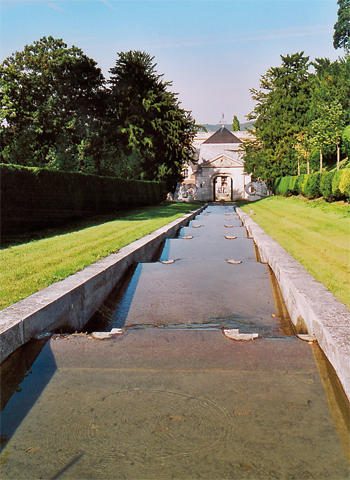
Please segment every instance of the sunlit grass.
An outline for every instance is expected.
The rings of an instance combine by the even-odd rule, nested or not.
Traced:
[[[0,310],[84,268],[92,263],[117,251],[121,248],[185,214],[197,207],[187,204],[171,204],[155,207],[151,207],[132,211],[113,220],[98,225],[88,226],[79,230],[53,236],[6,248],[0,251],[0,266],[1,270],[0,287],[1,291]]]
[[[350,205],[343,203],[328,203],[321,201],[309,201],[295,197],[287,198],[274,196],[241,207],[247,213],[254,209],[253,219],[257,223],[298,261],[320,282],[350,309]]]

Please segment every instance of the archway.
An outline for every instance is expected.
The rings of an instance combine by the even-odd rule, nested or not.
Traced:
[[[227,175],[218,175],[213,179],[214,201],[232,201],[233,181],[231,177]]]

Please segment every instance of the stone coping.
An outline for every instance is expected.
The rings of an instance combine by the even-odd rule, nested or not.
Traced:
[[[257,245],[262,262],[269,264],[275,275],[288,311],[292,321],[296,327],[297,333],[314,335],[322,349],[334,368],[349,400],[350,400],[350,313],[347,307],[333,296],[331,292],[318,282],[289,254],[244,212],[240,208],[236,208],[237,213],[241,219],[249,234]]]
[[[99,260],[91,265],[59,282],[55,283],[8,307],[0,312],[0,363],[19,347],[40,333],[62,327],[75,331],[81,330],[92,316],[98,309],[126,271],[131,265],[140,262],[149,262],[161,244],[168,238],[175,237],[179,229],[184,226],[197,215],[206,208],[207,204],[181,217],[138,240],[122,248],[116,253]]]

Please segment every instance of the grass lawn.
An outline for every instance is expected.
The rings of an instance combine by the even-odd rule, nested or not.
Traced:
[[[125,214],[116,215],[112,221],[110,216],[108,221],[104,218],[75,223],[68,228],[47,232],[48,237],[23,243],[0,250],[0,266],[1,270],[0,287],[1,291],[0,304],[0,310],[84,268],[97,260],[116,252],[123,247],[198,207],[198,205],[184,204],[168,204],[155,207],[151,207],[130,211]]]
[[[342,202],[328,203],[318,200],[312,201],[294,197],[286,198],[274,196],[240,207],[246,213],[255,210],[252,219],[256,222],[303,266],[310,273],[350,309],[350,206]]]

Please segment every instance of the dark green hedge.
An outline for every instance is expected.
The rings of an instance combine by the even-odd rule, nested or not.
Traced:
[[[280,177],[275,180],[274,185],[274,193],[283,196],[297,195],[301,194],[310,199],[314,198],[323,197],[328,201],[346,200],[350,201],[350,169],[347,168],[337,171],[301,175],[299,176]]]
[[[43,228],[61,225],[71,220],[116,212],[118,210],[161,203],[166,197],[166,186],[164,182],[154,182],[102,177],[80,173],[57,171],[13,165],[0,164],[1,182],[1,190],[2,236],[31,231]]]

